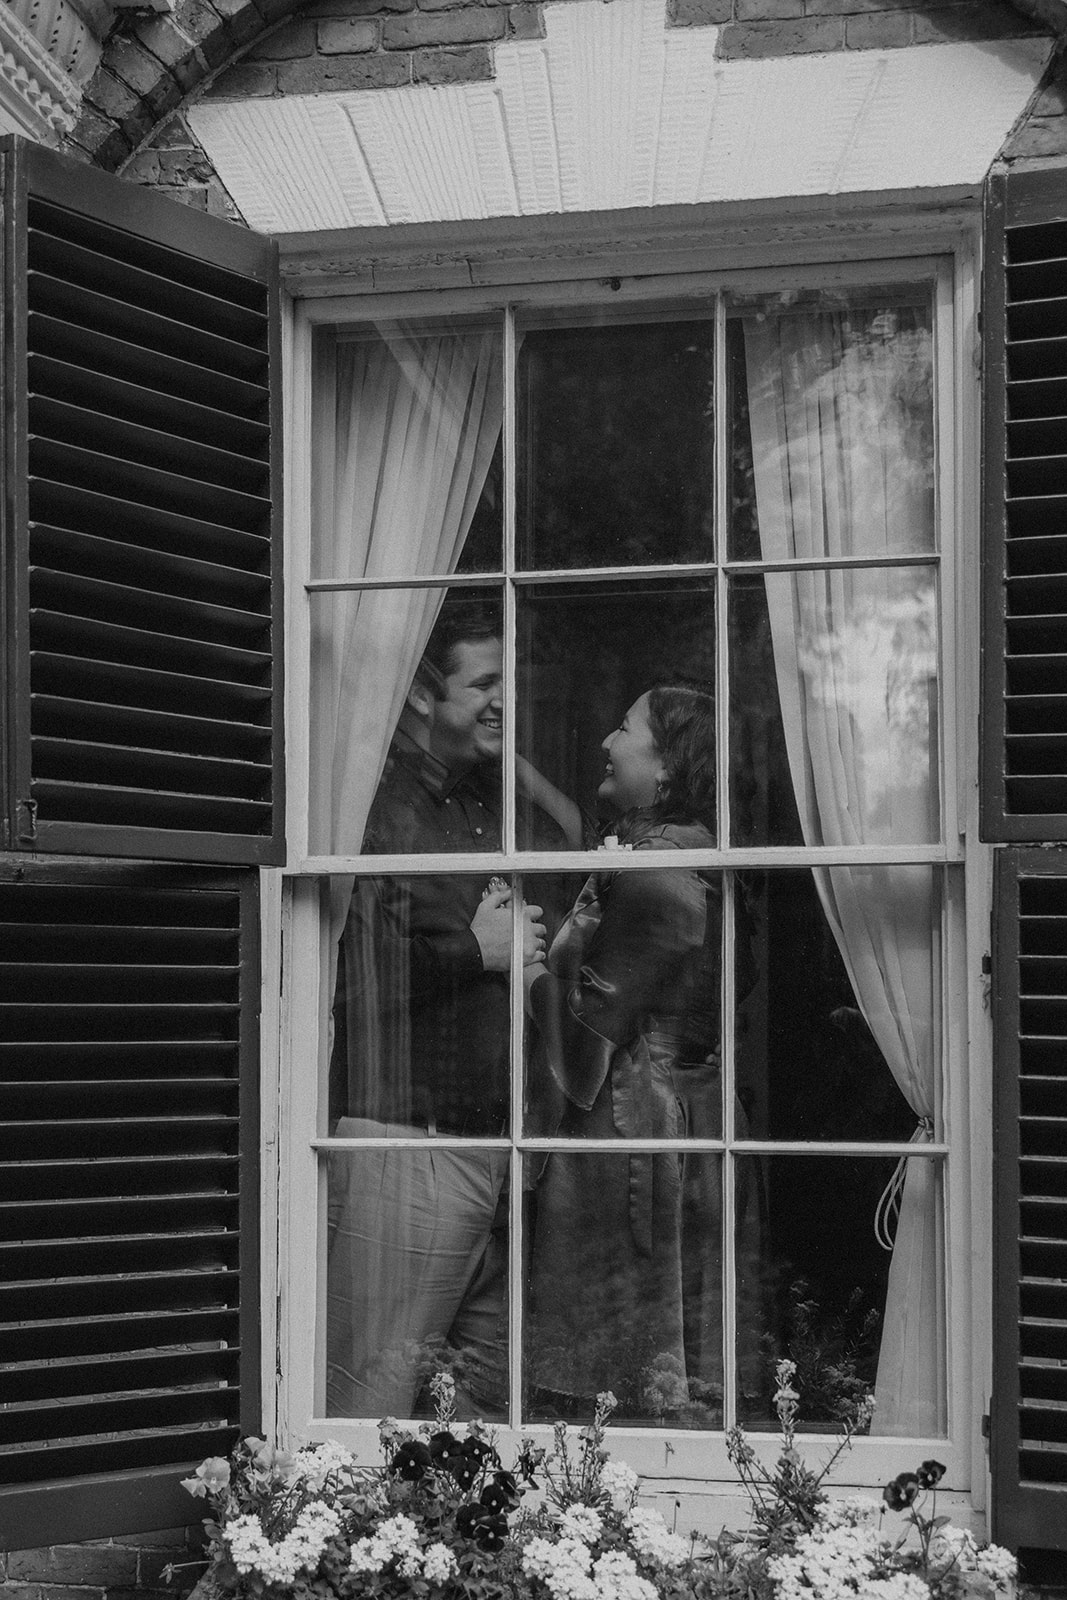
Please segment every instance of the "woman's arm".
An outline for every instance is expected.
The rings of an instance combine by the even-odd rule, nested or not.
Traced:
[[[572,849],[581,849],[584,844],[584,831],[582,815],[578,805],[558,789],[523,756],[516,754],[516,776],[519,792],[554,820],[563,831],[568,847]]]

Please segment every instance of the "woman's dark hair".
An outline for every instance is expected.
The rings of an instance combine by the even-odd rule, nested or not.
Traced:
[[[699,822],[714,831],[716,786],[715,706],[712,686],[701,681],[678,678],[653,686],[648,693],[648,723],[666,774],[653,805],[624,819],[628,829],[639,820],[655,823],[674,822]]]

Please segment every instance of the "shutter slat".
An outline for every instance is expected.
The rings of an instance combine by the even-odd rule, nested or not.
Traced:
[[[269,502],[269,464],[221,448],[217,439],[210,445],[201,440],[190,440],[146,425],[73,404],[67,401],[30,394],[30,435],[61,442],[67,441],[115,460],[145,462],[200,483],[227,486]]]
[[[191,716],[199,723],[205,705],[232,722],[243,711],[243,723],[257,733],[269,729],[270,690],[262,685],[133,666],[127,663],[39,652],[33,656],[33,670],[43,695],[74,700],[90,694],[95,705],[140,708]]]
[[[102,493],[143,505],[154,506],[191,516],[200,515],[213,522],[245,532],[262,533],[271,513],[271,501],[260,495],[245,493],[211,482],[203,482],[165,468],[115,456],[105,456],[77,441],[57,440],[44,434],[29,434],[29,463],[31,478]]]
[[[191,832],[198,828],[208,832],[237,834],[263,832],[271,809],[269,801],[224,799],[197,793],[156,791],[113,785],[67,782],[40,778],[31,784],[31,794],[46,821],[60,815],[67,821],[118,825],[115,818],[121,813],[129,826],[145,829],[167,827]]]
[[[0,1244],[0,1273],[9,1282],[85,1276],[89,1270],[116,1273],[135,1272],[149,1251],[161,1271],[210,1271],[226,1267],[237,1267],[239,1234],[220,1232],[205,1233],[142,1235],[125,1238],[102,1236],[73,1241],[58,1239],[33,1241],[29,1244]]]
[[[160,313],[135,306],[81,284],[75,284],[32,270],[27,273],[28,308],[92,330],[138,343],[147,348],[265,388],[265,352]]]
[[[154,311],[164,298],[168,313],[179,320],[243,343],[252,343],[265,350],[267,334],[267,318],[262,308],[243,306],[152,271],[133,266],[128,260],[100,252],[62,236],[65,218],[54,211],[51,217],[30,228],[28,248],[31,269],[76,285],[90,282],[108,294],[132,306]],[[52,222],[56,232],[45,231],[48,220]]]
[[[106,1390],[117,1376],[124,1380],[133,1380],[133,1386],[230,1387],[239,1367],[239,1349],[213,1349],[154,1355],[126,1354],[120,1362],[101,1361],[69,1363],[62,1367],[24,1364],[10,1367],[0,1375],[0,1405],[16,1402],[48,1402]]]
[[[263,800],[266,805],[271,766],[249,760],[230,760],[194,752],[152,749],[44,736],[35,741],[37,768],[43,779],[100,785],[106,783],[112,787],[153,789],[157,786],[199,796],[216,796],[237,800]]]
[[[180,1076],[200,1071],[213,1074],[233,1047],[229,1041],[204,1041],[140,1040],[135,1045],[127,1041],[49,1041],[15,1042],[0,1040],[0,1072],[14,1078],[36,1068],[44,1078],[57,1079],[64,1076],[82,1078],[99,1070],[102,1062],[116,1079],[161,1074],[171,1071]]]
[[[80,1402],[19,1410],[12,1407],[0,1411],[0,1445],[32,1443],[56,1434],[99,1433],[136,1430],[142,1425],[146,1415],[151,1415],[161,1425],[211,1424],[219,1427],[233,1421],[237,1415],[239,1392],[236,1388],[215,1387],[209,1390],[195,1390],[184,1392],[151,1391],[125,1398],[106,1397]],[[0,1457],[4,1468],[9,1463]]]
[[[35,607],[63,612],[70,616],[135,626],[151,613],[170,634],[243,649],[258,649],[258,654],[269,660],[269,653],[262,648],[269,630],[269,616],[232,607],[161,594],[104,578],[52,571],[46,568],[30,567],[31,599]]]
[[[54,1444],[43,1448],[0,1450],[0,1484],[14,1484],[106,1472],[129,1472],[163,1463],[197,1463],[207,1455],[228,1455],[242,1432],[238,1427],[205,1421],[194,1426],[129,1430],[116,1437],[113,1430],[86,1444]],[[179,1517],[182,1509],[178,1505],[176,1491],[174,1511]]]
[[[86,484],[76,488],[66,484],[30,478],[33,524],[49,524],[110,538],[124,539],[135,545],[167,549],[199,559],[228,564],[257,573],[269,571],[270,541],[259,532],[227,527],[203,515],[185,516],[169,506],[151,505],[124,499],[119,494],[98,492]]]
[[[103,661],[164,671],[168,663],[179,672],[207,679],[229,675],[243,683],[260,686],[270,669],[270,657],[264,651],[206,640],[154,633],[142,628],[85,617],[68,615],[38,606],[31,611],[31,623],[35,628],[38,650],[52,648],[57,654],[64,643],[91,656],[95,651]]]
[[[102,377],[105,394],[109,378],[154,389],[165,388],[181,399],[208,405],[228,414],[262,425],[267,413],[268,394],[262,384],[211,369],[164,352],[147,348],[117,334],[102,332],[29,309],[27,320],[30,350],[66,362],[77,362],[84,371]]]
[[[126,1351],[148,1353],[158,1349],[204,1343],[214,1343],[236,1349],[239,1332],[238,1317],[231,1308],[158,1314],[142,1313],[121,1319],[72,1319],[64,1323],[34,1323],[0,1328],[6,1359],[10,1361],[53,1360],[107,1354],[113,1356]]]
[[[74,964],[56,961],[50,963],[0,962],[0,1004],[11,1003],[23,1006],[48,1002],[59,983],[66,1004],[91,1003],[104,991],[112,1004],[125,999],[143,1004],[227,1002],[238,969],[221,964],[192,966],[178,961],[157,966],[139,962],[109,965],[102,962]]]
[[[37,712],[36,724],[42,737],[73,738],[96,745],[133,745],[148,735],[151,749],[200,758],[209,757],[257,762],[269,780],[269,730],[248,724],[205,717],[182,716],[169,712],[48,695],[31,697]]]
[[[188,556],[173,550],[135,544],[85,532],[35,523],[31,529],[31,561],[36,565],[60,571],[121,580],[152,592],[233,605],[238,609],[270,615],[269,576]]]
[[[239,1305],[240,1274],[231,1268],[212,1273],[197,1271],[182,1273],[130,1273],[113,1276],[103,1273],[62,1281],[7,1284],[0,1282],[0,1322],[57,1320],[65,1324],[69,1318],[95,1316],[117,1321],[142,1312],[203,1309],[214,1305]]]
[[[36,353],[28,359],[28,392],[98,410],[102,414],[164,431],[183,439],[198,441],[265,463],[270,441],[269,425],[217,406],[209,406],[175,391],[133,382],[72,361]]]
[[[0,1205],[0,1228],[5,1236],[26,1240],[56,1236],[101,1237],[110,1234],[157,1233],[180,1208],[183,1225],[193,1229],[233,1229],[236,1221],[236,1197],[184,1193],[151,1197],[130,1196],[29,1203],[5,1201]]]
[[[25,1203],[46,1199],[83,1199],[134,1196],[143,1197],[161,1193],[233,1192],[236,1181],[236,1155],[224,1156],[194,1152],[178,1157],[145,1157],[121,1156],[94,1159],[92,1166],[76,1159],[11,1162],[9,1175],[12,1189]]]

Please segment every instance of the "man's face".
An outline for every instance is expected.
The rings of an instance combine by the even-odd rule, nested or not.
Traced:
[[[453,649],[453,670],[445,677],[445,697],[435,703],[430,739],[431,753],[452,771],[463,770],[484,762],[501,760],[503,746],[502,643],[498,638],[459,642]]]

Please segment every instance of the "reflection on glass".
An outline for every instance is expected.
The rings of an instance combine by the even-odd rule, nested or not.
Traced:
[[[928,843],[940,838],[938,767],[938,633],[936,584],[932,569],[920,566],[781,572],[737,579],[731,583],[730,634],[735,690],[731,714],[732,768],[753,764],[734,780],[734,840],[739,843],[798,842],[830,845]],[[782,746],[797,819],[786,798]],[[799,824],[799,838],[782,837]]]
[[[518,591],[518,749],[535,770],[577,807],[578,819],[566,827],[568,845],[595,846],[600,832],[617,829],[621,816],[656,805],[656,794],[633,788],[607,769],[625,765],[625,747],[612,754],[611,743],[627,715],[654,685],[690,683],[710,695],[714,678],[715,644],[714,586],[709,583],[650,581],[592,587],[563,584],[523,587]],[[714,837],[714,719],[710,702],[694,720],[693,710],[668,711],[672,727],[681,719],[694,732],[686,758],[688,778],[672,800],[666,771],[659,800],[669,799],[670,820],[697,821]],[[529,849],[533,842],[520,817],[518,845]],[[520,766],[519,790],[528,785]]]
[[[798,1140],[909,1140],[920,1127],[932,1128],[936,1113],[940,1027],[940,884],[935,868],[870,866],[737,875],[735,897],[735,981],[738,1096],[747,1113],[750,1137]]]
[[[642,565],[713,559],[713,322],[709,320],[522,329],[518,357],[517,533],[519,566],[543,569]]]
[[[500,569],[502,548],[501,437],[503,383],[501,323],[453,323],[448,327],[392,322],[349,332],[322,330],[315,342],[312,494],[312,577],[349,581]]]
[[[429,875],[335,879],[330,883],[331,959],[334,963],[328,1127],[343,1137],[346,1119],[368,1119],[419,1135],[499,1136],[508,1130],[509,979],[513,914],[510,886],[488,875]],[[531,959],[539,932],[531,927],[527,937]]]
[[[505,1151],[427,1149],[331,1149],[326,1156],[327,1198],[326,1349],[325,1412],[332,1417],[422,1417],[434,1415],[428,1385],[435,1372],[448,1371],[455,1377],[460,1416],[504,1420],[508,1389],[507,1309],[508,1155]],[[353,1137],[410,1130],[360,1118],[345,1118],[337,1134]]]
[[[717,874],[667,867],[638,871],[611,870],[612,852],[607,851],[604,867],[575,888],[574,877],[540,875],[525,879],[525,897],[542,907],[549,936],[547,955],[525,969],[527,998],[526,1067],[527,1132],[536,1136],[590,1138],[718,1138],[721,1134],[720,990],[721,986],[721,884]],[[660,841],[683,840],[686,832],[669,824]]]
[[[869,1391],[877,1400],[870,1433],[922,1437],[942,1436],[946,1428],[942,1166],[939,1159],[914,1157],[897,1164],[892,1158],[781,1156],[744,1156],[737,1161],[737,1185],[759,1191],[763,1219],[761,1251],[752,1251],[739,1230],[737,1240],[738,1419],[752,1430],[777,1430],[773,1404],[775,1362],[786,1356],[796,1362],[800,1430],[832,1431],[843,1409]]]
[[[313,593],[310,604],[312,707],[310,734],[309,835],[313,853],[412,853],[495,850],[501,847],[503,680],[502,612],[499,591],[432,588]]]
[[[772,296],[740,302],[726,327],[731,460],[729,553],[732,559],[844,558],[927,553],[935,548],[932,318],[929,289],[909,292],[897,290],[851,303],[847,296]]]
[[[527,1419],[589,1418],[597,1393],[610,1389],[620,1402],[613,1420],[622,1423],[702,1428],[722,1426],[721,1156],[705,1154],[556,1152],[527,1156],[528,1300],[524,1328],[524,1412]]]

